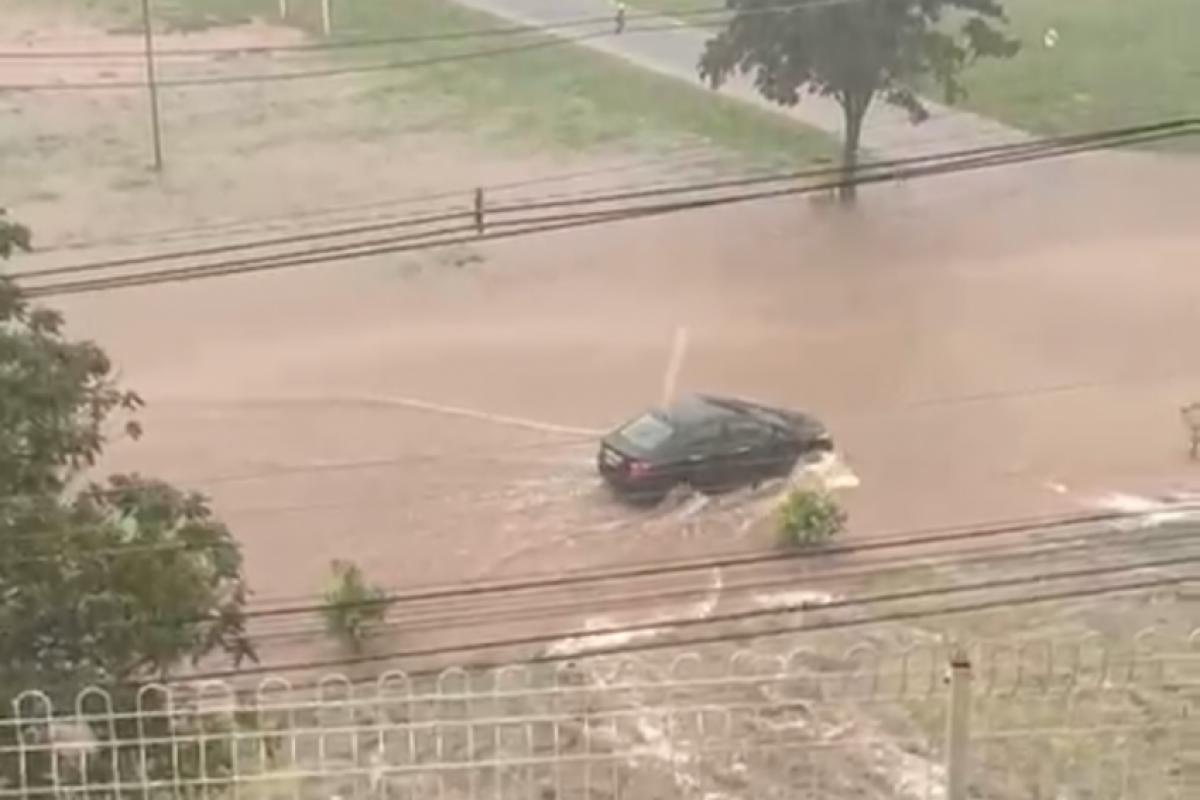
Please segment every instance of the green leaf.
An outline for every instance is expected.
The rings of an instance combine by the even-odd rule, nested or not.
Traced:
[[[8,217],[6,209],[0,207],[0,259],[9,259],[18,251],[32,251],[32,235],[29,228],[13,221]]]

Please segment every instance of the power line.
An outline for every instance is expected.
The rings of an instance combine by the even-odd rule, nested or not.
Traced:
[[[397,219],[361,224],[318,231],[162,253],[155,253],[104,260],[85,264],[14,272],[13,277],[36,279],[102,271],[161,262],[227,254],[249,250],[333,239],[362,234],[426,226],[440,222],[470,221],[469,230],[475,230],[474,211],[470,209],[418,213]],[[765,175],[694,183],[675,183],[605,194],[577,194],[496,206],[490,209],[490,214],[502,214],[534,210],[602,204],[620,201],[793,180],[808,175],[832,174],[839,171],[833,168],[822,168],[816,171]],[[929,160],[938,157],[926,156],[922,160]]]
[[[16,278],[37,279],[95,272],[162,262],[236,253],[250,250],[314,242],[364,234],[397,230],[455,221],[469,222],[471,231],[475,228],[475,209],[463,208],[458,210],[425,211],[395,219],[205,247],[108,259],[90,263],[12,273]],[[753,186],[838,175],[842,171],[839,167],[825,166],[800,170],[704,181],[672,182],[624,190],[545,197],[493,206],[486,210],[489,215],[507,214],[595,205]],[[870,169],[892,168],[940,161],[949,157],[974,156],[1018,152],[1028,144],[991,146],[956,152],[919,156],[870,164]],[[486,196],[497,191],[496,187],[479,188]]]
[[[573,664],[581,660],[640,654],[661,650],[692,648],[852,629],[1000,610],[1009,610],[1049,603],[1098,599],[1113,595],[1145,592],[1179,585],[1189,579],[1170,577],[1113,585],[1094,585],[1086,588],[1027,594],[1003,599],[975,601],[952,606],[891,612],[870,617],[835,619],[784,626],[765,631],[729,631],[706,636],[635,641],[621,645],[589,647],[583,653],[544,653],[520,659],[519,664]],[[455,653],[442,652],[450,648],[430,648],[427,655],[412,651],[352,659],[339,659],[283,666],[258,666],[245,669],[198,673],[169,682],[176,685],[190,682],[229,681],[257,676],[274,677],[284,672],[326,671],[326,679],[334,669],[370,663],[384,663],[412,658],[428,658],[445,655],[511,646],[503,643],[490,648],[481,645],[454,647]],[[534,644],[551,645],[572,638],[579,640],[634,633],[629,627],[602,631],[586,631],[575,637],[564,635],[546,638]],[[471,662],[457,665],[461,669],[480,671],[506,668],[515,663],[510,659]],[[446,667],[403,670],[407,678],[437,677]],[[292,691],[320,688],[324,678],[305,683],[288,682],[285,688]],[[760,619],[796,613],[785,609],[759,612]],[[656,633],[669,632],[678,625],[665,621],[651,629]],[[349,682],[358,685],[375,684],[387,676],[386,672],[381,676]],[[156,680],[127,685],[159,685]],[[707,624],[720,624],[723,618],[707,620]],[[818,613],[825,608],[811,609]]]
[[[743,203],[840,189],[849,182],[840,180],[811,185],[794,186],[724,196],[597,211],[486,222],[486,230],[480,234],[477,221],[426,232],[310,249],[302,253],[266,255],[230,263],[163,269],[129,275],[70,281],[30,287],[23,282],[22,287],[27,296],[36,297],[102,291],[322,264],[340,260],[486,242]],[[975,155],[973,150],[939,155],[936,163],[910,168],[886,169],[887,164],[873,165],[856,174],[849,183],[859,186],[1018,164],[1196,134],[1196,121],[1190,118],[1146,126],[1062,138]],[[75,272],[110,268],[89,265],[67,268]],[[602,202],[594,198],[574,204]],[[527,205],[506,210],[521,211]],[[617,195],[605,199],[612,203]]]
[[[155,88],[269,81],[308,77],[326,77],[334,75],[363,73],[388,69],[429,66],[448,61],[499,55],[558,44],[572,44],[592,38],[597,35],[614,35],[611,33],[601,32],[571,39],[559,39],[546,42],[536,42],[514,48],[501,48],[497,50],[468,53],[451,54],[441,59],[423,59],[412,62],[393,62],[350,68],[345,67],[307,72],[225,77],[213,76],[192,80],[156,82]],[[16,91],[27,90],[61,91],[75,89],[92,89],[149,88],[144,84],[129,82],[110,82],[79,84],[57,83],[32,86],[15,86],[5,87]],[[680,14],[667,18],[649,14],[651,18],[662,20],[671,19],[669,23],[625,30],[630,33],[635,33],[659,30],[678,30]],[[764,13],[775,14],[791,10],[791,6],[774,6],[767,9],[744,12],[749,14]],[[848,2],[858,2],[862,0],[829,0],[827,5],[838,5]],[[804,3],[803,10],[811,10],[812,3]],[[727,13],[719,9],[714,12]],[[691,27],[705,27],[699,24]]]
[[[95,249],[148,243],[155,244],[167,241],[192,239],[218,235],[236,235],[247,229],[252,232],[285,225],[294,225],[297,220],[307,220],[468,198],[477,186],[464,186],[458,189],[421,193],[291,212],[283,214],[219,221],[191,226],[159,229],[112,237],[60,244],[38,249],[38,253],[49,253]],[[719,159],[708,147],[686,146],[670,150],[660,156],[621,164],[555,173],[538,177],[493,184],[485,189],[491,195],[542,185],[571,182],[575,180],[655,169],[701,168]],[[567,193],[542,195],[550,198],[573,196]]]
[[[316,664],[277,665],[190,676],[190,680],[218,679],[385,661],[512,647],[622,634],[633,634],[703,625],[745,621],[788,612],[775,608],[713,616],[703,619],[652,622],[609,629],[590,628],[570,634],[542,635],[376,655],[366,658],[344,659]],[[843,610],[867,605],[925,599],[960,593],[1015,588],[1057,580],[1077,580],[1122,572],[1183,566],[1200,560],[1200,555],[1186,557],[1176,556],[1135,563],[1126,561],[1106,566],[1090,565],[1086,567],[1019,578],[993,579],[974,584],[915,590],[831,601],[818,607],[824,611]],[[859,570],[828,573],[826,579],[862,578],[909,567],[931,565],[935,567],[961,565],[970,560],[994,559],[989,550],[999,546],[992,542],[991,548],[977,548],[960,551],[967,559],[952,558],[930,559],[913,556],[900,558],[893,562],[874,562]],[[409,617],[406,621],[431,625],[436,621],[440,629],[461,622],[470,613],[472,626],[478,626],[482,616],[468,607],[437,620],[436,616],[422,620]],[[310,633],[302,630],[250,633],[254,641],[276,641]],[[784,588],[795,585],[789,580],[740,584],[729,588],[738,591],[751,591],[757,588]],[[1094,555],[1097,549],[1096,542],[1069,543],[1058,551],[1076,550]],[[1031,550],[1014,553],[1006,550],[1009,560],[1043,556],[1052,548],[1042,548],[1042,553]],[[920,616],[935,616],[978,609],[971,607],[963,609],[938,609],[920,612]],[[543,597],[537,606],[528,608],[534,619],[546,618],[547,602]],[[802,552],[788,554],[791,558],[820,557],[834,551]],[[726,559],[708,559],[700,567],[706,570],[717,569]],[[247,620],[270,617],[272,612],[251,611],[245,615]],[[1187,544],[1189,537],[1184,533],[1163,538]],[[964,536],[984,534],[984,529],[966,530]],[[329,604],[309,606],[312,611],[324,610]],[[1177,576],[1166,583],[1174,584],[1189,578]],[[123,620],[114,624],[114,628],[131,624]],[[884,620],[872,619],[859,622],[868,624]],[[187,620],[175,620],[173,624],[188,624]],[[510,610],[519,613],[525,610],[518,606]],[[1043,600],[1062,598],[1046,595]],[[678,642],[661,646],[682,646]],[[660,599],[664,593],[660,591],[654,596]],[[164,621],[162,625],[172,627],[171,622]]]
[[[541,621],[576,614],[599,616],[621,609],[640,609],[647,605],[706,596],[717,591],[713,586],[674,588],[661,587],[632,593],[625,584],[613,588],[618,594],[581,597],[578,592],[566,591],[558,595],[541,596],[507,604],[497,599],[478,606],[452,603],[440,605],[429,614],[413,614],[410,608],[401,618],[389,622],[387,627],[407,633],[431,630],[445,630],[455,626],[480,627],[505,623]],[[1121,566],[1128,567],[1126,559],[1130,549],[1125,531],[1091,534],[1086,540],[1063,542],[1037,542],[1014,551],[1011,541],[961,548],[931,556],[920,555],[888,557],[858,568],[832,570],[813,577],[819,586],[875,578],[881,575],[917,569],[934,570],[980,565],[994,567],[999,563],[1019,564],[1048,558],[1083,557],[1092,565],[1107,554],[1121,557]],[[795,589],[797,576],[790,573],[776,578],[722,583],[718,590],[723,601],[733,595]],[[255,642],[304,639],[322,635],[324,628],[298,627],[265,630],[251,634]],[[1193,544],[1195,534],[1191,529],[1156,533],[1154,541],[1155,550],[1161,553],[1180,550]],[[823,609],[825,604],[815,604],[814,608]]]
[[[984,542],[1001,538],[1082,526],[1110,524],[1143,516],[1140,512],[1100,512],[1016,520],[984,526],[939,528],[878,535],[860,541],[833,545],[817,550],[755,551],[694,559],[667,559],[632,567],[603,570],[580,570],[530,576],[521,579],[440,586],[397,592],[356,605],[377,605],[381,600],[395,605],[439,602],[568,588],[575,592],[581,587],[612,582],[685,575],[717,569],[735,569],[806,561],[819,558],[859,555],[963,543]],[[266,619],[305,616],[320,611],[327,604],[320,602],[254,610],[247,619]]]
[[[15,277],[36,279],[94,272],[161,262],[235,253],[260,248],[277,247],[356,235],[425,226],[442,222],[469,221],[474,228],[474,208],[455,210],[424,211],[396,219],[206,247],[109,259],[79,265],[14,272]],[[844,170],[837,166],[821,166],[789,171],[700,181],[675,182],[629,189],[537,198],[487,208],[488,215],[509,214],[618,203],[702,192],[759,186],[768,184],[840,176]],[[1062,147],[1159,132],[1160,124],[1164,132],[1180,126],[1174,122],[1057,137],[1038,141],[986,146],[868,163],[859,168],[866,173],[932,164],[957,159],[1020,154],[1052,147]],[[496,192],[498,187],[480,187],[485,196]],[[450,197],[462,197],[457,192]]]
[[[490,622],[555,618],[575,610],[595,613],[601,597],[582,597],[573,587],[567,589],[564,582],[547,581],[537,585],[561,590],[557,598],[573,598],[573,602],[554,606],[555,594],[524,599],[509,597],[517,601],[506,607],[496,599],[485,600],[482,610],[467,604],[445,606],[446,601],[461,601],[474,596],[454,590],[438,596],[391,594],[381,600],[334,604],[344,608],[378,605],[382,602],[397,605],[418,602],[439,602],[435,613],[422,616],[407,613],[397,625],[411,631],[434,627],[442,629],[468,621],[471,628]],[[1034,543],[1014,552],[1011,544],[988,540],[983,546],[961,547],[951,554],[940,550],[937,557],[904,554],[870,562],[857,569],[829,571],[819,577],[823,581],[859,579],[916,567],[939,568],[1000,560],[1018,561],[1076,552],[1089,555],[1088,571],[1100,568],[1090,561],[1099,553],[1118,550],[1126,544],[1124,532],[1105,534],[1089,534],[1087,541]],[[616,604],[643,604],[648,600],[707,593],[695,588],[670,590],[659,587],[652,595],[632,596],[626,582],[643,578],[683,573],[666,566],[660,569],[645,569],[635,576],[630,570],[615,571],[605,579],[623,581]],[[778,554],[760,554],[739,564],[737,558],[708,558],[697,563],[693,571],[709,572],[747,566],[758,567],[776,560],[788,562],[837,554],[837,548],[820,551],[797,551]],[[280,609],[247,609],[245,620],[280,620],[317,614],[331,606],[325,601]],[[777,580],[758,580],[722,586],[722,593],[794,587],[794,575]],[[256,641],[274,641],[280,638],[315,634],[313,629],[259,631],[251,636]],[[1156,545],[1190,544],[1191,531],[1156,535]],[[1020,527],[1013,525],[1005,533],[1048,533],[1054,529],[1044,526]],[[209,621],[202,619],[160,621],[163,628]],[[908,536],[897,536],[895,542],[907,549],[919,546]],[[1111,569],[1138,569],[1162,564],[1131,565],[1124,560]],[[1066,576],[1041,575],[1020,580],[1054,580]],[[119,629],[134,624],[127,620],[116,620],[110,627]],[[857,605],[860,600],[840,601],[840,605]],[[975,529],[967,534],[983,534],[985,529]],[[877,602],[869,597],[862,602]],[[503,589],[502,598],[510,593]]]
[[[819,584],[869,578],[880,574],[912,569],[938,569],[979,564],[990,567],[1000,563],[1030,561],[1074,555],[1086,556],[1092,563],[1110,553],[1124,557],[1136,543],[1131,543],[1128,530],[1121,523],[1140,515],[1128,512],[1106,520],[1102,526],[1092,521],[1076,523],[1087,528],[1086,538],[1061,539],[1071,527],[1051,521],[1026,528],[1015,528],[982,542],[952,543],[938,547],[936,555],[907,555],[905,549],[922,549],[922,545],[913,544],[897,553],[872,556],[863,566],[823,570],[812,578]],[[521,615],[518,619],[541,618],[541,613],[554,609],[554,616],[573,610],[596,615],[613,607],[644,607],[645,601],[687,597],[708,593],[712,586],[665,590],[657,587],[651,594],[635,595],[628,591],[629,583],[649,579],[645,576],[617,577],[613,588],[619,595],[607,597],[592,590],[585,595],[570,587],[547,587],[548,593],[529,597],[512,597],[506,607],[503,596],[485,600],[481,609],[459,601],[472,598],[438,598],[435,614],[415,617],[409,612],[395,626],[409,630],[426,626],[442,628],[469,615],[473,626],[499,612],[501,621],[512,621],[506,613],[528,611],[534,616]],[[1180,545],[1192,545],[1194,538],[1193,530],[1179,526],[1153,532],[1153,548],[1165,551]],[[795,588],[796,576],[790,572],[780,583],[723,584],[721,591],[767,588]],[[774,565],[753,563],[747,566],[709,567],[695,572],[728,572]],[[270,614],[277,610],[306,609],[306,602],[255,609]],[[570,598],[572,603],[565,606],[548,605],[558,597]],[[1021,546],[1015,548],[1008,536],[1021,536]],[[1043,541],[1038,538],[1028,539],[1031,534],[1057,537]],[[313,596],[297,596],[287,599],[309,601]],[[814,559],[823,554],[813,551]]]
[[[665,649],[692,647],[857,628],[998,610],[1008,610],[1047,603],[1101,598],[1109,595],[1141,592],[1179,585],[1189,579],[1171,577],[1114,585],[1101,585],[1049,593],[1035,593],[997,600],[985,600],[931,609],[892,612],[862,619],[831,620],[785,627],[769,631],[733,632],[673,641],[645,641],[604,648],[590,648],[582,655],[591,658],[633,654]],[[578,661],[581,655],[544,653],[532,659],[531,663],[557,663]],[[505,665],[504,661],[466,665],[473,669],[497,668]],[[613,635],[611,631],[594,631],[577,637]],[[984,590],[989,588],[981,585],[977,587],[951,587],[957,591]],[[1045,579],[1031,578],[1026,580],[1031,586]],[[418,657],[410,654],[402,654],[396,658]],[[264,669],[262,674],[269,674],[276,670]],[[234,672],[227,677],[236,677],[238,673]],[[759,616],[769,616],[764,610]],[[619,629],[615,633],[627,632]]]
[[[982,541],[1003,537],[1086,525],[1107,524],[1142,516],[1127,512],[1102,512],[1006,522],[988,526],[943,529],[924,534],[907,533],[873,536],[864,541],[833,545],[817,550],[755,552],[694,560],[664,561],[643,566],[616,570],[571,572],[518,580],[436,588],[388,594],[387,601],[397,604],[438,602],[444,600],[492,596],[566,587],[577,590],[581,587],[615,580],[626,581],[637,579],[704,572],[715,568],[730,569],[868,554],[947,544]],[[255,615],[260,618],[290,616],[312,612],[313,606],[263,610]]]
[[[342,228],[281,236],[251,241],[216,245],[182,251],[114,258],[87,264],[18,272],[13,275],[20,279],[54,277],[110,270],[176,260],[222,255],[289,244],[300,244],[369,233],[396,230],[462,220],[470,216],[470,210],[432,212],[413,215],[402,219],[355,225]],[[472,225],[465,230],[474,229]]]
[[[700,618],[648,622],[616,627],[586,629],[551,635],[543,634],[398,651],[350,658],[251,667],[189,676],[189,680],[224,680],[292,672],[321,671],[342,667],[467,654],[482,651],[546,646],[566,640],[581,640],[682,630],[700,626],[725,625],[780,616],[779,609],[754,609]],[[1039,603],[1096,597],[1117,592],[1129,592],[1177,585],[1190,579],[1182,576],[1151,579],[1117,586],[1099,585],[1050,593],[1029,593],[999,600],[984,600],[959,606],[894,612],[866,619],[831,620],[767,632],[731,632],[677,642],[656,642],[632,643],[614,647],[589,649],[588,657],[608,656],[671,647],[689,646],[844,628],[1031,605]],[[1024,577],[993,579],[976,583],[885,593],[851,599],[833,600],[819,608],[822,613],[877,604],[927,600],[967,593],[1036,587],[1046,582],[1087,580],[1130,572],[1200,564],[1200,555],[1097,567],[1089,567]],[[580,654],[543,653],[528,660],[532,663],[578,660]]]
[[[500,232],[467,238],[462,234],[476,231],[476,222],[420,234],[330,246],[317,250],[309,248],[292,260],[280,261],[291,254],[271,254],[236,263],[168,270],[100,280],[96,286],[138,284],[150,277],[169,278],[201,275],[209,270],[221,272],[255,271],[324,262],[330,254],[344,257],[374,255],[502,238],[536,232],[539,223],[548,231],[636,216],[646,216],[758,199],[824,191],[840,187],[841,182],[812,186],[790,187],[784,190],[631,209],[608,210],[597,214],[508,220],[488,226],[528,226],[532,230]],[[1150,138],[1164,138],[1190,134],[1191,119],[1179,122],[1050,140],[1038,144],[984,148],[902,160],[897,163],[943,162],[937,169],[883,171],[889,164],[872,165],[853,182],[865,184],[1028,161],[1108,146],[1117,146]],[[617,202],[628,197],[645,197],[647,193],[625,192],[543,204],[526,203],[507,207],[494,213],[520,212],[528,208],[543,208]],[[152,257],[138,257],[25,273],[18,277],[31,278],[105,270],[145,262]],[[87,281],[25,288],[28,294],[35,296],[91,287]],[[653,196],[728,187],[732,182],[712,182],[654,190]],[[758,179],[738,179],[734,186],[828,174],[828,168]],[[226,251],[225,246],[194,251],[165,254],[168,259],[183,259],[195,254],[210,255]],[[407,227],[432,218],[450,218],[449,212],[409,218],[395,222],[396,227]],[[265,242],[269,246],[313,238],[307,234],[296,237],[282,237]],[[419,241],[440,236],[455,237],[447,241]],[[342,236],[360,229],[334,231],[332,236]],[[232,251],[247,247],[246,243],[228,246]],[[381,248],[359,252],[364,248]],[[464,218],[471,212],[460,212]]]
[[[493,29],[483,29],[479,31],[459,31],[430,34],[433,39],[450,38],[460,38],[480,33],[491,35],[497,31]],[[673,19],[678,19],[711,14],[723,14],[728,12],[721,8],[713,8],[679,12],[669,16]],[[339,46],[353,42],[322,42],[279,48],[284,51],[294,49],[327,49],[327,46]],[[411,36],[388,39],[367,40],[364,44],[416,42],[429,37]],[[611,21],[611,17],[592,17],[564,23],[564,27]],[[538,29],[527,26],[516,26],[500,30],[504,33],[527,33]],[[762,9],[761,13],[779,13],[791,10],[791,5],[786,6],[774,6],[768,9]],[[826,5],[841,5],[847,2],[856,2],[860,0],[830,0]],[[206,51],[198,50],[182,50],[180,54],[193,54]],[[22,51],[11,55],[18,56],[39,54]],[[661,18],[657,15],[634,15],[635,19],[642,16]],[[79,51],[66,51],[65,54],[79,55]],[[119,237],[111,241],[127,241],[135,238],[125,239]],[[808,3],[803,6],[807,11],[814,4]],[[254,52],[262,52],[265,48],[255,48]],[[242,52],[239,47],[231,52]],[[132,56],[136,54],[131,51],[128,55]],[[754,11],[742,13],[760,13]]]
[[[722,27],[734,14],[723,6],[698,9],[681,9],[668,15],[646,12],[625,13],[625,25],[618,24],[618,14],[569,20],[555,25],[518,25],[359,40],[336,39],[306,44],[256,48],[230,48],[210,50],[206,54],[217,56],[250,51],[257,53],[300,52],[494,38],[498,37],[539,35],[551,38],[519,45],[403,61],[307,71],[184,79],[158,82],[159,87],[191,87],[330,77],[352,74],[418,68],[459,61],[510,55],[549,47],[583,43],[593,39],[679,29],[681,22],[688,22],[687,28],[700,30],[711,27]],[[2,88],[14,91],[60,91],[138,89],[145,88],[144,82],[110,82],[9,85]],[[794,2],[741,11],[736,16],[778,15],[798,11],[808,13],[820,7],[831,7],[877,1],[873,0],[821,0],[817,2]],[[0,60],[16,58],[80,58],[78,51],[42,51],[42,56],[28,51],[0,52]],[[161,53],[177,57],[194,56],[207,51],[183,49]],[[593,27],[607,25],[604,30],[569,36],[565,32],[582,27]],[[91,51],[93,57],[111,56],[113,51]],[[640,20],[655,23],[641,26],[628,24]],[[716,22],[706,22],[704,18],[719,18]],[[132,51],[126,57],[136,57]]]

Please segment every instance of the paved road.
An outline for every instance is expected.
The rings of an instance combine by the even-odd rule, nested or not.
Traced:
[[[918,126],[911,125],[901,112],[889,107],[877,106],[870,116],[864,135],[864,147],[878,157],[891,158],[939,153],[947,150],[1028,141],[1028,134],[971,113],[934,106],[932,119]],[[696,82],[696,64],[709,33],[682,25],[672,26],[668,20],[639,15],[635,27],[653,27],[654,31],[626,32],[623,36],[599,37],[584,41],[587,46],[668,76]],[[613,13],[613,5],[607,0],[455,0],[461,4],[517,23],[548,27],[561,27],[576,20],[602,17]],[[841,113],[834,102],[821,98],[807,98],[795,109],[786,109],[764,101],[747,80],[734,80],[723,89],[726,94],[788,116],[811,126],[837,134],[841,132]],[[566,35],[577,35],[590,31],[574,26],[567,29]]]

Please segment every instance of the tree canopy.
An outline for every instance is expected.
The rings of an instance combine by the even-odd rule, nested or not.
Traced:
[[[30,250],[32,244],[30,232],[28,228],[10,219],[5,209],[0,207],[0,259],[8,259],[18,250]]]
[[[751,75],[758,92],[767,100],[786,106],[795,106],[806,93],[830,97],[842,107],[844,123],[842,165],[846,181],[842,197],[854,198],[852,179],[858,166],[864,120],[876,98],[904,109],[913,123],[923,122],[929,114],[919,92],[923,89],[940,91],[945,102],[952,104],[963,97],[962,73],[979,58],[1009,58],[1018,51],[1019,43],[1005,34],[1007,18],[1000,0],[730,0],[725,5],[732,13],[723,30],[710,39],[697,67],[701,78],[717,89],[733,74]]]
[[[142,405],[138,396],[116,385],[111,361],[96,343],[68,339],[59,313],[27,302],[12,277],[0,275],[0,682],[0,719],[13,713],[12,700],[34,689],[46,694],[57,712],[73,710],[76,694],[83,686],[99,686],[112,698],[112,709],[129,711],[135,702],[142,719],[128,718],[96,734],[100,747],[131,747],[157,732],[163,736],[162,754],[149,753],[150,765],[171,763],[169,738],[176,720],[146,718],[148,695],[136,691],[143,682],[167,680],[181,667],[218,655],[237,664],[256,655],[246,632],[244,609],[248,595],[238,544],[201,496],[139,475],[112,475],[100,480],[91,475],[112,430],[141,434],[132,414]],[[0,734],[0,780],[26,786],[48,777],[49,764],[31,764],[29,754],[13,755],[14,726],[3,725]],[[0,255],[6,258],[31,246],[28,230],[0,216]],[[104,764],[124,763],[124,759],[102,758]]]

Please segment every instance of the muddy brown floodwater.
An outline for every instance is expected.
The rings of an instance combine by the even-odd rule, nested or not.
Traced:
[[[164,475],[208,491],[245,546],[251,578],[262,603],[314,595],[330,557],[358,559],[381,582],[404,588],[751,548],[753,543],[661,524],[613,506],[593,485],[590,434],[657,400],[677,328],[690,332],[678,387],[744,394],[810,409],[830,422],[860,485],[845,492],[855,537],[893,535],[919,528],[1074,510],[1089,491],[1188,482],[1176,407],[1200,394],[1193,343],[1200,340],[1200,240],[1184,220],[1197,169],[1164,158],[1095,156],[1065,164],[943,178],[870,191],[854,219],[837,219],[797,198],[524,239],[463,252],[382,257],[269,274],[66,298],[59,302],[75,331],[102,341],[149,403],[144,441],[114,446],[110,465]],[[300,230],[314,209],[597,168],[604,159],[514,157],[465,139],[388,131],[361,115],[351,84],[171,93],[166,99],[170,172],[158,181],[147,176],[143,97],[125,90],[4,95],[6,201],[34,226],[49,251],[16,265],[31,269],[134,251],[219,244],[230,219],[272,218],[256,232]],[[0,46],[89,49],[130,46],[58,16],[25,12],[0,34]],[[290,41],[294,34],[258,26],[194,34],[168,45],[206,47]],[[22,81],[121,80],[123,67],[65,67],[49,61],[25,68]],[[61,249],[75,242],[200,227],[202,231],[85,250]],[[205,72],[277,68],[249,54],[237,64],[198,61],[174,67]],[[412,402],[533,421],[545,431],[419,408]],[[584,177],[564,183],[572,192],[647,178],[644,172],[630,178]],[[538,623],[555,629],[578,623],[577,616]],[[403,169],[380,168],[405,151]]]

